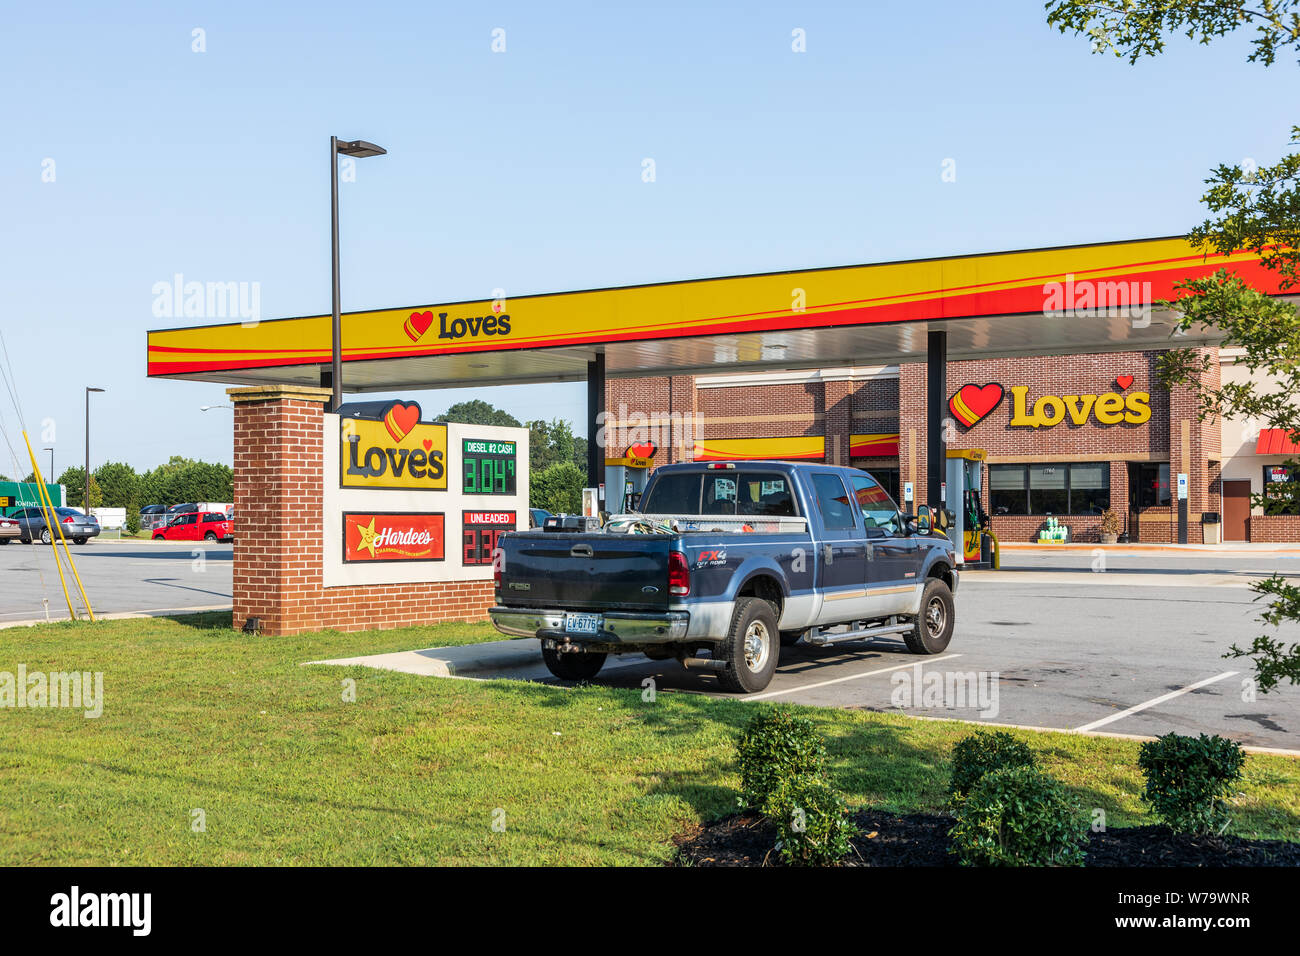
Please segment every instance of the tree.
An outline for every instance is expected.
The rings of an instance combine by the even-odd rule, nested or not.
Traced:
[[[85,470],[81,467],[69,467],[60,476],[57,483],[64,486],[66,493],[66,503],[67,507],[82,509],[85,496]],[[90,508],[103,507],[103,493],[93,473],[90,480]]]
[[[484,401],[478,399],[454,404],[435,420],[442,422],[451,422],[490,426],[520,427],[520,422],[510,414]]]
[[[102,490],[105,506],[126,508],[129,512],[138,510],[140,503],[138,499],[140,479],[134,469],[128,464],[115,462],[108,462],[95,469],[92,476]]]
[[[530,507],[543,508],[553,513],[580,513],[582,505],[582,492],[586,478],[585,472],[571,462],[566,461],[556,463],[531,476],[530,489]]]
[[[1244,348],[1247,368],[1267,373],[1276,387],[1265,392],[1252,382],[1212,385],[1203,378],[1210,357],[1189,349],[1174,349],[1160,358],[1160,377],[1166,385],[1181,384],[1194,389],[1201,418],[1228,417],[1259,422],[1263,426],[1300,435],[1300,316],[1294,306],[1257,291],[1226,267],[1210,276],[1177,284],[1178,298],[1160,303],[1177,314],[1180,330],[1214,327],[1223,335],[1223,346]],[[1272,65],[1279,47],[1291,46],[1300,52],[1300,0],[1258,0],[1255,8],[1241,0],[1137,0],[1123,4],[1054,0],[1047,4],[1048,23],[1092,38],[1094,52],[1110,51],[1134,61],[1163,51],[1165,33],[1179,32],[1205,43],[1247,25],[1255,26],[1254,50],[1247,59]],[[1280,289],[1293,295],[1300,279],[1300,154],[1293,153],[1262,169],[1220,165],[1205,182],[1209,189],[1201,199],[1211,215],[1188,234],[1193,246],[1209,255],[1248,249],[1278,276]],[[1265,634],[1244,649],[1233,643],[1224,657],[1251,658],[1260,690],[1266,693],[1284,680],[1300,684],[1300,641],[1288,644]],[[1269,599],[1260,621],[1278,629],[1300,623],[1300,588],[1276,574],[1251,584],[1260,599]],[[1300,481],[1293,480],[1253,502],[1273,510],[1300,511]],[[1291,145],[1300,144],[1300,127],[1293,127]],[[1294,479],[1299,462],[1289,461]]]
[[[224,464],[197,461],[174,455],[168,462],[144,474],[139,481],[138,501],[142,504],[160,504],[169,505],[186,502],[200,502],[204,501],[233,502],[233,470]]]

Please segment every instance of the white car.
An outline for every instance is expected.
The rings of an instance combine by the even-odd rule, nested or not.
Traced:
[[[0,545],[6,545],[12,540],[21,536],[21,530],[18,522],[11,518],[0,516]]]

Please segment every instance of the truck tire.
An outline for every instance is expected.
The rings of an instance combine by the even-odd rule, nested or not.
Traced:
[[[590,652],[573,652],[563,653],[556,649],[543,648],[542,652],[545,665],[554,676],[563,680],[576,681],[588,680],[594,677],[601,669],[607,657],[606,653]]]
[[[946,583],[937,578],[929,578],[926,583],[922,596],[919,613],[914,622],[913,629],[904,633],[905,643],[913,654],[939,654],[948,647],[954,630],[955,618],[953,596]]]
[[[719,684],[729,692],[751,693],[763,690],[770,682],[779,660],[780,642],[775,610],[770,603],[759,598],[738,599],[729,632],[725,640],[715,647],[714,658],[724,663],[724,668],[718,671]]]

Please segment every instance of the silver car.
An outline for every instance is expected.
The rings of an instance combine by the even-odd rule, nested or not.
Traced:
[[[63,537],[67,538],[80,545],[85,544],[89,538],[99,535],[101,529],[97,518],[75,509],[57,506],[54,510],[61,524]],[[58,534],[47,528],[43,509],[35,507],[28,507],[12,513],[10,517],[18,521],[21,540],[25,543],[30,543],[35,539],[47,544],[53,543]]]

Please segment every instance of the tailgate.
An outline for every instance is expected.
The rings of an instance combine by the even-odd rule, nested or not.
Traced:
[[[512,532],[502,536],[499,545],[504,553],[499,601],[506,606],[570,609],[664,610],[668,605],[668,563],[674,537],[670,535],[581,534]]]

